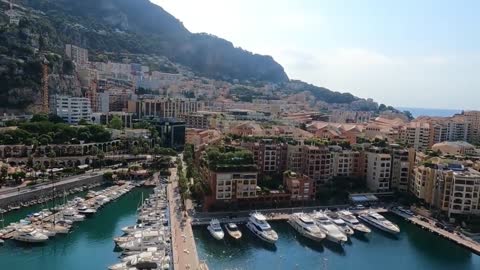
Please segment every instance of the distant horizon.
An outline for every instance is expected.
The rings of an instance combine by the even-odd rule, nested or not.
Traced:
[[[420,108],[410,107],[396,106],[398,107],[393,107],[401,111],[409,111],[412,115],[412,116],[416,118],[420,116],[442,117],[449,117],[454,115],[466,110],[462,109],[453,109],[431,108]]]
[[[416,108],[423,108],[425,104],[437,108],[460,108],[467,110],[478,108],[480,97],[480,77],[476,75],[480,62],[480,40],[476,26],[480,21],[474,11],[480,9],[480,2],[466,0],[459,4],[446,1],[419,1],[408,0],[399,2],[368,0],[359,2],[349,1],[349,8],[345,10],[343,2],[322,0],[314,1],[301,0],[293,2],[284,0],[233,0],[229,1],[217,0],[192,1],[186,0],[152,0],[185,24],[186,28],[195,33],[206,32],[230,41],[236,46],[258,54],[270,55],[282,65],[290,78],[294,78],[339,92],[347,92],[362,98],[371,98],[379,103]]]

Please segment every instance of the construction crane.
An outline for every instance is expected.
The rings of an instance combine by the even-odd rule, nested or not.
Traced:
[[[97,83],[96,79],[92,79],[90,82],[90,84],[88,89],[86,93],[86,97],[90,100],[91,107],[94,112],[98,111],[97,104]]]
[[[43,56],[42,67],[42,78],[41,82],[42,90],[42,107],[41,111],[44,113],[48,114],[50,112],[49,107],[49,98],[48,79],[48,64],[49,64],[48,60],[44,57]]]

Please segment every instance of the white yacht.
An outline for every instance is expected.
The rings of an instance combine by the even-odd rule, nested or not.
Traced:
[[[322,212],[314,212],[311,216],[315,221],[318,226],[326,235],[326,239],[335,243],[336,243],[343,245],[346,241],[347,243],[348,239],[346,235]]]
[[[92,208],[86,207],[88,206],[81,204],[83,205],[79,205],[77,209],[78,209],[78,213],[82,214],[83,215],[89,216],[95,214],[96,212],[96,210]]]
[[[400,233],[400,231],[399,227],[386,219],[381,215],[375,212],[370,211],[370,212],[365,213],[359,215],[359,218],[363,221],[379,229],[389,233],[396,234]]]
[[[303,213],[293,213],[289,218],[287,222],[298,232],[305,237],[315,241],[320,241],[326,238],[326,234],[322,232],[320,228],[316,225],[313,219],[309,216]]]
[[[78,214],[77,211],[73,208],[67,208],[61,213],[63,213],[63,217],[68,220],[70,220],[76,222],[82,221],[86,218],[84,217],[86,216]]]
[[[343,220],[352,228],[356,231],[362,233],[369,233],[371,232],[370,228],[359,222],[357,218],[350,212],[346,210],[343,210],[338,212],[338,216]]]
[[[224,237],[224,233],[219,221],[217,220],[219,219],[212,219],[210,222],[210,223],[207,228],[212,236],[217,240],[222,240]]]
[[[227,232],[232,238],[236,239],[240,239],[242,237],[242,233],[239,229],[237,225],[234,223],[228,223],[225,227],[225,228]]]
[[[146,251],[148,248],[153,247],[164,247],[166,244],[164,237],[158,237],[152,239],[146,240],[139,238],[141,239],[136,239],[132,241],[127,242],[117,245],[126,252],[137,251]]]
[[[251,231],[258,237],[266,242],[274,244],[278,239],[278,235],[271,227],[266,220],[265,216],[259,213],[251,213],[249,219],[247,223],[247,227]]]
[[[327,216],[345,235],[349,236],[354,234],[354,230],[342,219],[341,219],[337,213],[333,212],[329,212],[328,214],[327,212]]]
[[[0,239],[0,245],[3,245],[4,244],[4,240]]]
[[[13,239],[21,242],[32,243],[42,243],[48,240],[48,236],[45,235],[39,232],[32,228],[24,228],[18,230],[13,237]]]

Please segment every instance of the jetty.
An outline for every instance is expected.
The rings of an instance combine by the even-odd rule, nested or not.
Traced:
[[[438,222],[425,217],[421,219],[418,217],[409,215],[392,208],[390,211],[391,212],[420,227],[431,232],[436,234],[457,244],[458,245],[468,249],[474,253],[480,256],[480,243],[475,241],[472,239],[460,233],[452,232],[443,229],[434,225]]]

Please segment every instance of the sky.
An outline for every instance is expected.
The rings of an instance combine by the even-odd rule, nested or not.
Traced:
[[[298,79],[336,91],[349,92],[359,97],[370,98],[389,105],[406,107],[464,109],[480,109],[480,15],[480,1],[474,0],[348,0],[152,0],[180,20],[192,32],[206,32],[231,41],[236,46],[260,54],[270,55],[281,64],[291,79]]]

